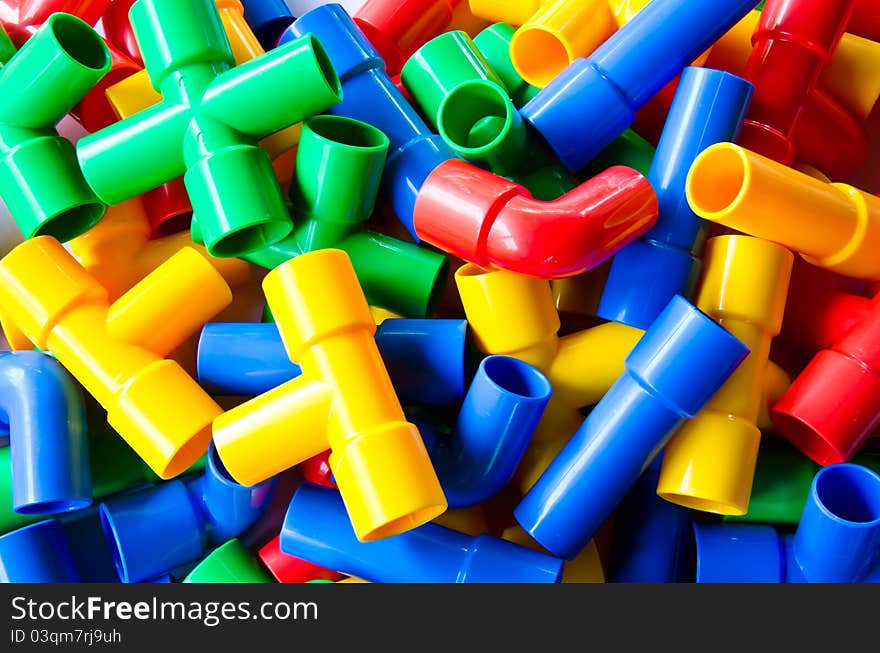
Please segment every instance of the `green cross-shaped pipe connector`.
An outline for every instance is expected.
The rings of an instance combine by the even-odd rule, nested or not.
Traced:
[[[55,126],[109,70],[112,61],[106,44],[88,24],[69,14],[57,13],[52,15],[18,52],[11,56],[0,71],[0,195],[25,237],[48,235],[65,242],[87,231],[102,218],[106,208],[98,199],[85,181],[78,165],[73,145],[56,131]],[[11,54],[12,46],[8,39],[0,39],[0,60]]]
[[[256,145],[259,139],[324,111],[341,101],[341,85],[324,48],[310,33],[237,67],[215,3],[211,0],[137,0],[130,12],[130,21],[153,87],[163,96],[163,102],[79,140],[77,151],[84,176],[96,195],[112,206],[182,175],[208,251],[215,257],[237,257],[280,241],[292,231],[292,223],[267,153]]]

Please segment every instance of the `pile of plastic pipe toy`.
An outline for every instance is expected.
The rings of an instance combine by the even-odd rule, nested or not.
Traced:
[[[0,437],[0,580],[7,582],[468,583],[869,582],[880,579],[880,200],[880,147],[871,145],[880,86],[880,5],[874,0],[390,0],[289,5],[275,0],[0,0],[0,193],[9,218],[0,231]]]

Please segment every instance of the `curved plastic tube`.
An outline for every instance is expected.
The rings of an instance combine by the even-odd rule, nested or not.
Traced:
[[[421,238],[460,258],[484,267],[493,266],[522,274],[544,278],[558,278],[579,274],[599,264],[619,249],[644,233],[653,225],[657,214],[657,200],[651,186],[640,173],[626,167],[612,167],[553,202],[540,202],[532,198],[525,188],[465,162],[454,160],[442,164],[428,177],[417,198],[415,209],[415,227]]]
[[[876,580],[880,531],[880,475],[867,468],[851,464],[835,464],[819,470],[815,475],[800,522],[794,535],[783,534],[768,526],[745,524],[695,524],[697,539],[697,582],[781,582],[850,583]]]
[[[620,504],[615,513],[613,538],[609,565],[608,582],[619,583],[661,583],[692,582],[694,559],[692,527],[693,515],[689,509],[671,503],[657,496],[656,490],[660,469],[661,457],[657,457],[645,471]]]
[[[697,67],[688,67],[683,72],[647,177],[657,195],[659,208],[657,222],[645,235],[616,254],[607,279],[597,313],[600,317],[646,330],[675,294],[689,295],[699,273],[700,263],[697,255],[702,245],[704,224],[688,205],[684,192],[687,176],[693,161],[700,152],[717,142],[735,141],[752,92],[751,83],[726,72]]]
[[[263,48],[267,51],[275,47],[282,33],[293,23],[295,19],[287,3],[283,0],[241,0],[244,8],[244,17]]]
[[[0,582],[7,583],[77,583],[81,581],[74,557],[67,542],[61,525],[57,520],[48,519],[0,536]]]
[[[419,427],[450,508],[460,508],[480,504],[497,494],[512,478],[549,400],[552,390],[550,383],[542,373],[527,363],[507,356],[490,356],[482,360],[463,402],[451,437],[445,438],[429,425]]]
[[[829,184],[731,143],[719,143],[706,149],[694,160],[687,178],[686,190],[689,206],[702,218],[753,236],[779,243],[801,254],[809,263],[848,276],[864,279],[880,279],[880,259],[875,254],[880,243],[880,198],[845,184]]]
[[[137,42],[129,20],[129,11],[136,0],[111,0],[101,16],[102,27],[108,43],[125,54],[142,68],[143,62]],[[260,0],[261,4],[265,0]]]
[[[689,0],[653,0],[587,58],[575,60],[522,109],[523,118],[537,129],[569,170],[577,172],[634,122],[636,111],[755,6],[755,0],[724,0],[696,3]]]
[[[335,582],[344,578],[343,574],[313,564],[307,561],[285,553],[280,550],[280,534],[271,540],[258,551],[258,555],[264,565],[279,583],[304,583],[315,580],[323,580]]]
[[[383,321],[377,328],[375,339],[401,403],[405,405],[448,406],[460,401],[465,395],[465,349],[467,326],[466,320],[438,319],[415,320],[391,318]],[[198,380],[211,393],[238,396],[257,396],[301,375],[300,367],[290,361],[276,325],[268,323],[209,323],[204,326],[199,339],[197,357]]]
[[[340,495],[334,490],[303,484],[295,492],[284,520],[280,538],[281,548],[283,552],[370,582],[473,583],[557,583],[562,577],[563,561],[553,557],[489,535],[474,537],[431,523],[395,536],[372,542],[359,542],[353,531]]]
[[[613,385],[515,509],[514,517],[550,553],[573,560],[636,482],[641,472],[653,459],[679,425],[700,410],[748,354],[746,346],[678,295],[644,334],[626,360],[626,371]]]
[[[231,539],[215,549],[207,556],[184,578],[183,583],[268,583],[275,582],[266,570],[247,548],[237,539]]]
[[[53,358],[44,353],[25,351],[0,354],[0,421],[9,424],[13,490],[13,506],[16,511],[25,514],[55,514],[87,508],[92,501],[89,460],[89,446],[83,399],[79,386],[65,369]]]
[[[400,222],[418,243],[418,236],[413,225],[413,214],[416,197],[426,178],[439,164],[456,156],[437,134],[433,133],[409,103],[385,71],[382,58],[341,6],[330,4],[317,7],[300,17],[280,38],[279,45],[310,32],[323,44],[342,85],[342,101],[329,109],[331,114],[357,119],[377,127],[387,135],[391,143],[383,177],[383,190]]]
[[[745,147],[789,166],[795,160],[795,150],[791,136],[803,108],[844,33],[854,5],[854,0],[791,2],[787,0],[767,0],[761,14],[758,26],[752,37],[753,50],[746,66],[745,77],[755,84],[755,92],[742,131],[741,142]]]
[[[81,20],[68,14],[53,14],[39,30],[0,71],[0,176],[0,194],[13,218],[26,238],[49,233],[64,242],[88,230],[102,218],[105,208],[88,186],[77,163],[73,145],[55,131],[55,125],[109,70],[111,62],[106,44],[94,30]]]

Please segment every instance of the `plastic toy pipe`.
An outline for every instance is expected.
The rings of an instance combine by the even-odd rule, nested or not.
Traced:
[[[658,456],[641,475],[636,483],[619,505],[615,513],[611,554],[609,564],[608,582],[621,583],[669,583],[693,581],[694,553],[692,529],[693,515],[689,509],[673,504],[658,497],[656,491],[662,456]]]
[[[451,437],[444,437],[430,423],[418,425],[450,508],[460,508],[480,504],[494,496],[511,480],[551,396],[552,388],[546,377],[534,367],[515,358],[503,356],[490,356],[482,360],[460,408]]]
[[[207,260],[224,279],[231,288],[238,288],[250,281],[252,275],[250,265],[241,259],[211,257],[203,246],[194,243],[188,234],[182,233],[150,239],[151,227],[141,198],[133,198],[113,207],[109,207],[105,216],[98,225],[70,242],[71,251],[76,255],[86,270],[107,290],[110,301],[114,301],[172,256],[186,247],[195,249]]]
[[[757,421],[764,394],[764,380],[772,339],[780,332],[793,260],[793,254],[783,247],[767,241],[740,235],[711,238],[704,253],[705,270],[695,305],[715,320],[749,348],[749,354],[698,415],[689,420],[679,429],[666,446],[657,492],[668,501],[707,512],[722,514],[743,514],[747,511],[761,436]]]
[[[465,395],[467,321],[455,319],[386,319],[376,329],[375,340],[398,397],[402,405],[450,406],[461,402]],[[204,326],[199,339],[197,356],[198,378],[201,385],[211,393],[234,396],[257,396],[299,376],[302,369],[288,358],[277,325],[269,323],[209,323]]]
[[[689,297],[699,275],[700,263],[698,256],[703,242],[704,224],[689,207],[684,192],[687,176],[694,159],[705,148],[716,143],[736,140],[752,91],[751,83],[725,72],[689,66],[683,73],[647,178],[657,195],[659,208],[657,222],[645,235],[616,254],[607,279],[597,313],[601,317],[646,330],[675,294]]]
[[[299,465],[299,469],[305,480],[314,484],[324,487],[329,487],[333,489],[338,489],[334,479],[329,463],[329,457],[331,452],[328,450],[310,458]]]
[[[643,234],[654,224],[657,214],[657,197],[645,178],[635,170],[621,166],[612,167],[553,202],[541,202],[534,199],[525,188],[465,162],[455,160],[442,163],[428,178],[419,193],[415,207],[415,227],[421,238],[462,259],[483,267],[493,266],[522,274],[544,278],[574,276],[594,267]]]
[[[235,256],[280,240],[290,232],[291,224],[267,153],[256,145],[257,140],[338,103],[341,91],[335,74],[320,43],[310,35],[233,69],[232,53],[216,6],[209,0],[137,0],[129,13],[152,83],[163,94],[163,102],[80,140],[77,149],[83,172],[93,190],[109,204],[117,204],[185,173],[184,180],[208,250],[214,256]]]
[[[370,305],[384,307],[403,315],[421,317],[432,314],[448,275],[448,260],[441,254],[365,228],[365,223],[373,211],[389,144],[388,138],[378,129],[366,123],[338,116],[319,116],[307,120],[302,129],[290,191],[295,228],[291,235],[265,249],[260,249],[244,256],[248,260],[270,270],[302,253],[324,248],[337,248],[347,252]]]
[[[475,15],[490,20],[508,23],[514,26],[523,25],[536,11],[553,0],[524,0],[513,2],[506,0],[468,0],[471,12]]]
[[[189,481],[173,480],[139,491],[112,498],[100,504],[101,521],[121,580],[127,583],[141,582],[157,577],[201,558],[208,547],[217,545],[240,535],[263,515],[272,499],[276,483],[274,478],[251,487],[245,487],[233,482],[212,446],[208,453],[205,474]]]
[[[745,77],[755,84],[755,93],[743,126],[741,140],[744,146],[763,155],[787,165],[794,161],[795,151],[791,134],[806,101],[818,82],[821,71],[828,63],[845,30],[854,5],[854,0],[811,0],[807,2],[792,2],[788,0],[768,0],[762,11],[758,26],[752,37],[753,49],[746,68]]]
[[[272,270],[262,284],[290,358],[302,367],[302,375],[219,416],[214,423],[214,443],[232,477],[246,485],[261,481],[328,449],[332,449],[331,466],[359,540],[366,541],[384,538],[415,527],[441,514],[448,506],[416,426],[407,422],[373,338],[376,327],[347,255],[340,250],[326,249],[304,254]]]
[[[417,243],[419,238],[413,225],[413,215],[416,197],[426,178],[441,163],[456,156],[439,135],[433,133],[383,69],[383,60],[343,8],[336,3],[317,7],[300,17],[280,38],[280,45],[307,33],[313,34],[325,47],[331,62],[341,81],[343,100],[329,109],[329,113],[363,121],[380,129],[391,141],[383,177],[383,188],[397,217]]]
[[[43,27],[0,71],[0,137],[0,193],[14,219],[26,238],[48,234],[65,242],[94,226],[103,216],[105,208],[86,184],[77,164],[73,146],[53,128],[62,118],[109,69],[110,58],[105,44],[93,29],[79,19],[67,14],[53,14]]]
[[[700,217],[750,235],[779,243],[801,254],[809,263],[848,276],[864,279],[880,279],[880,260],[874,254],[880,239],[880,198],[845,184],[828,184],[731,143],[719,143],[704,150],[691,166],[686,185],[688,204]]]
[[[562,583],[605,583],[605,575],[603,563],[594,540],[591,540],[581,553],[573,560],[564,562],[563,570]],[[514,526],[504,529],[501,538],[530,549],[547,553],[537,542],[519,526]]]
[[[263,48],[267,51],[272,49],[276,46],[281,34],[296,20],[285,0],[241,0],[244,7],[244,17]]]
[[[499,174],[506,174],[522,165],[527,150],[527,132],[520,116],[501,81],[489,66],[469,36],[461,31],[453,31],[435,37],[416,51],[402,69],[401,80],[430,125],[439,131],[445,142],[461,157],[483,163]]]
[[[111,551],[110,545],[105,538],[98,507],[93,506],[87,509],[69,513],[59,518],[68,547],[73,556],[81,581],[85,583],[119,583],[120,581]]]
[[[816,473],[795,535],[783,535],[770,526],[746,524],[695,524],[697,548],[697,582],[751,582],[770,583],[789,582],[848,583],[864,581],[875,574],[880,537],[880,477],[872,470],[853,464],[837,464],[823,468]]]
[[[0,65],[5,64],[15,53],[16,49],[2,25],[0,23]]]
[[[219,546],[209,554],[184,578],[183,583],[268,583],[274,582],[271,576],[240,540],[234,538]]]
[[[455,9],[463,0],[367,0],[354,15],[354,21],[378,51],[385,62],[388,74],[393,76],[400,72],[404,64],[417,49],[434,37],[448,29],[452,21]]]
[[[56,514],[84,508],[92,503],[87,435],[83,398],[75,381],[56,360],[43,353],[25,352],[0,353],[0,420],[9,425],[10,435],[11,468],[13,484],[13,509],[24,514]]]
[[[653,0],[586,59],[578,59],[562,72],[522,109],[523,118],[538,130],[569,170],[576,171],[582,168],[597,154],[633,123],[636,111],[669,82],[755,5],[754,0],[725,0],[709,3],[695,3],[688,0]]]
[[[286,514],[280,537],[282,551],[328,568],[372,582],[473,583],[558,583],[562,575],[563,561],[546,554],[532,550],[487,534],[475,538],[435,524],[426,524],[414,530],[374,542],[359,542],[345,513],[345,507],[339,492],[303,483],[296,491]]]
[[[231,301],[231,293],[225,281],[197,251],[186,248],[175,254],[118,300],[109,305],[105,289],[55,240],[45,236],[23,242],[0,262],[0,303],[3,307],[5,321],[13,324],[37,347],[54,355],[108,413],[108,422],[162,479],[173,477],[192,465],[206,450],[211,436],[210,425],[222,410],[175,361],[162,359]],[[188,311],[178,310],[184,302]]]
[[[626,359],[626,370],[593,409],[581,426],[514,510],[514,516],[527,532],[553,554],[570,560],[576,556],[637,481],[642,471],[653,459],[683,421],[696,415],[749,353],[744,344],[678,295],[650,327]]]
[[[53,13],[62,13],[71,14],[81,19],[89,25],[96,25],[110,0],[1,0],[0,5],[0,24],[19,48],[40,29]]]
[[[112,0],[101,16],[102,27],[108,43],[123,53],[140,67],[143,67],[143,61],[140,50],[129,20],[129,11],[136,0]]]
[[[848,25],[848,29],[854,33],[875,41],[880,41],[880,17],[878,17],[876,10],[876,5],[870,0],[856,0],[854,10]]]
[[[531,85],[522,78],[511,61],[510,46],[515,30],[512,26],[506,23],[500,22],[487,27],[474,37],[473,42],[489,66],[490,70],[495,74],[507,90],[510,97],[516,107],[520,108],[536,95],[541,89]]]
[[[9,583],[77,583],[81,581],[73,555],[67,542],[61,525],[57,520],[49,519],[22,528],[0,537],[0,582]]]
[[[790,388],[772,408],[771,419],[786,438],[812,460],[824,465],[850,460],[880,423],[880,416],[876,409],[880,402],[880,360],[877,353],[880,346],[880,306],[875,306],[862,321],[851,329],[829,349],[824,349],[817,354],[794,380]]]
[[[324,568],[302,559],[282,552],[280,546],[280,535],[272,539],[258,551],[258,555],[263,564],[279,583],[304,583],[314,580],[323,580],[335,582],[344,578],[343,574]]]
[[[1,446],[0,451],[0,535],[10,532],[43,519],[41,515],[26,515],[16,512],[13,507],[13,496],[14,486],[12,474],[11,452],[9,446]]]

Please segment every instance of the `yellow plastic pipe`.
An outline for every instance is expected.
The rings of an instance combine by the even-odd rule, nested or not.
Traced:
[[[330,449],[329,463],[359,541],[372,541],[404,532],[437,518],[448,505],[417,428],[407,422],[373,337],[377,327],[347,255],[338,249],[323,249],[296,257],[275,268],[263,279],[263,289],[289,357],[303,369],[298,377],[219,416],[214,423],[214,444],[230,476],[243,485],[254,485],[318,453]]]
[[[793,254],[783,247],[765,240],[741,235],[727,235],[714,238],[707,243],[704,258],[704,273],[695,303],[699,308],[749,347],[750,353],[696,417],[687,421],[671,439],[665,449],[657,490],[658,494],[668,501],[694,509],[723,515],[741,515],[747,513],[761,435],[757,422],[764,394],[765,378],[771,343],[781,328],[793,261]]]
[[[176,362],[162,358],[233,300],[229,286],[205,258],[192,248],[182,249],[111,305],[104,287],[85,270],[59,242],[50,237],[40,237],[23,242],[0,262],[0,299],[5,319],[14,324],[35,346],[54,355],[108,413],[108,421],[158,476],[166,480],[183,472],[207,451],[211,435],[211,423],[223,411]],[[185,298],[186,310],[180,310],[180,298]]]
[[[554,0],[469,0],[468,4],[473,15],[493,22],[503,22],[517,27],[528,21],[530,17],[544,5],[548,4]]]
[[[880,281],[880,199],[845,183],[829,184],[731,143],[719,143],[704,150],[693,162],[686,183],[686,194],[689,205],[698,216],[741,232],[783,245],[799,253],[810,263],[846,276]]]

